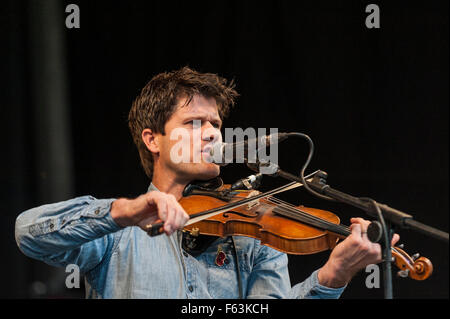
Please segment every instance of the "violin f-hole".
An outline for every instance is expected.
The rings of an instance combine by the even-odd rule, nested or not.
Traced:
[[[230,211],[231,212],[227,212],[223,213],[223,217],[228,218],[230,213],[232,214],[236,214],[236,215],[248,218],[255,218],[259,216],[259,212],[249,213],[248,214],[240,212]]]

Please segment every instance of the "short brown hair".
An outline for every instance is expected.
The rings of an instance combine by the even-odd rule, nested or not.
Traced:
[[[133,103],[128,118],[128,123],[134,142],[138,149],[142,165],[147,176],[151,179],[153,174],[153,158],[142,139],[142,131],[147,128],[151,129],[155,133],[165,134],[164,126],[175,111],[179,99],[183,97],[187,97],[186,105],[190,102],[195,94],[198,94],[208,98],[214,98],[218,106],[219,115],[222,119],[227,116],[231,107],[234,106],[238,93],[234,90],[235,85],[233,80],[229,81],[215,74],[209,73],[200,73],[188,67],[184,67],[178,70],[166,73],[161,73],[155,76],[147,83]]]

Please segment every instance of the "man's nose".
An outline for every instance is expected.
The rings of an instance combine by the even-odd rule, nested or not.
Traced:
[[[202,129],[202,140],[206,141],[217,140],[221,140],[221,133],[219,129],[214,127],[211,123],[207,122]]]

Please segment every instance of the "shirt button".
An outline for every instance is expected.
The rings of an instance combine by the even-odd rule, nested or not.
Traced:
[[[191,293],[194,289],[192,285],[189,285],[188,288]]]
[[[101,209],[97,208],[94,213],[97,215],[99,214],[100,210]]]

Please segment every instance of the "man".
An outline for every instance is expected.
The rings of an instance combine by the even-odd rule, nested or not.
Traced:
[[[129,125],[145,172],[152,181],[147,193],[133,199],[97,199],[91,196],[83,196],[66,201],[34,208],[22,213],[16,220],[16,242],[24,254],[55,266],[78,265],[86,280],[86,297],[93,298],[338,298],[354,274],[368,265],[382,261],[380,245],[369,242],[366,233],[368,222],[360,218],[352,219],[352,234],[334,248],[328,261],[303,282],[291,287],[288,271],[286,255],[261,244],[258,240],[240,236],[204,239],[197,249],[190,250],[181,230],[189,217],[178,202],[186,185],[194,180],[208,180],[219,175],[219,166],[206,160],[210,141],[220,138],[221,121],[227,114],[237,95],[232,84],[214,74],[202,74],[186,67],[176,71],[157,75],[146,85],[133,104],[129,114]],[[173,159],[173,149],[180,140],[174,140],[171,133],[182,128],[190,137],[182,146],[189,150],[189,160],[177,164]],[[164,235],[148,237],[148,226],[158,220],[164,221]],[[201,143],[198,149],[194,147],[194,134],[201,131]],[[193,157],[200,155],[202,160],[194,162]],[[400,239],[395,235],[393,245]],[[195,120],[199,127],[194,127]]]

